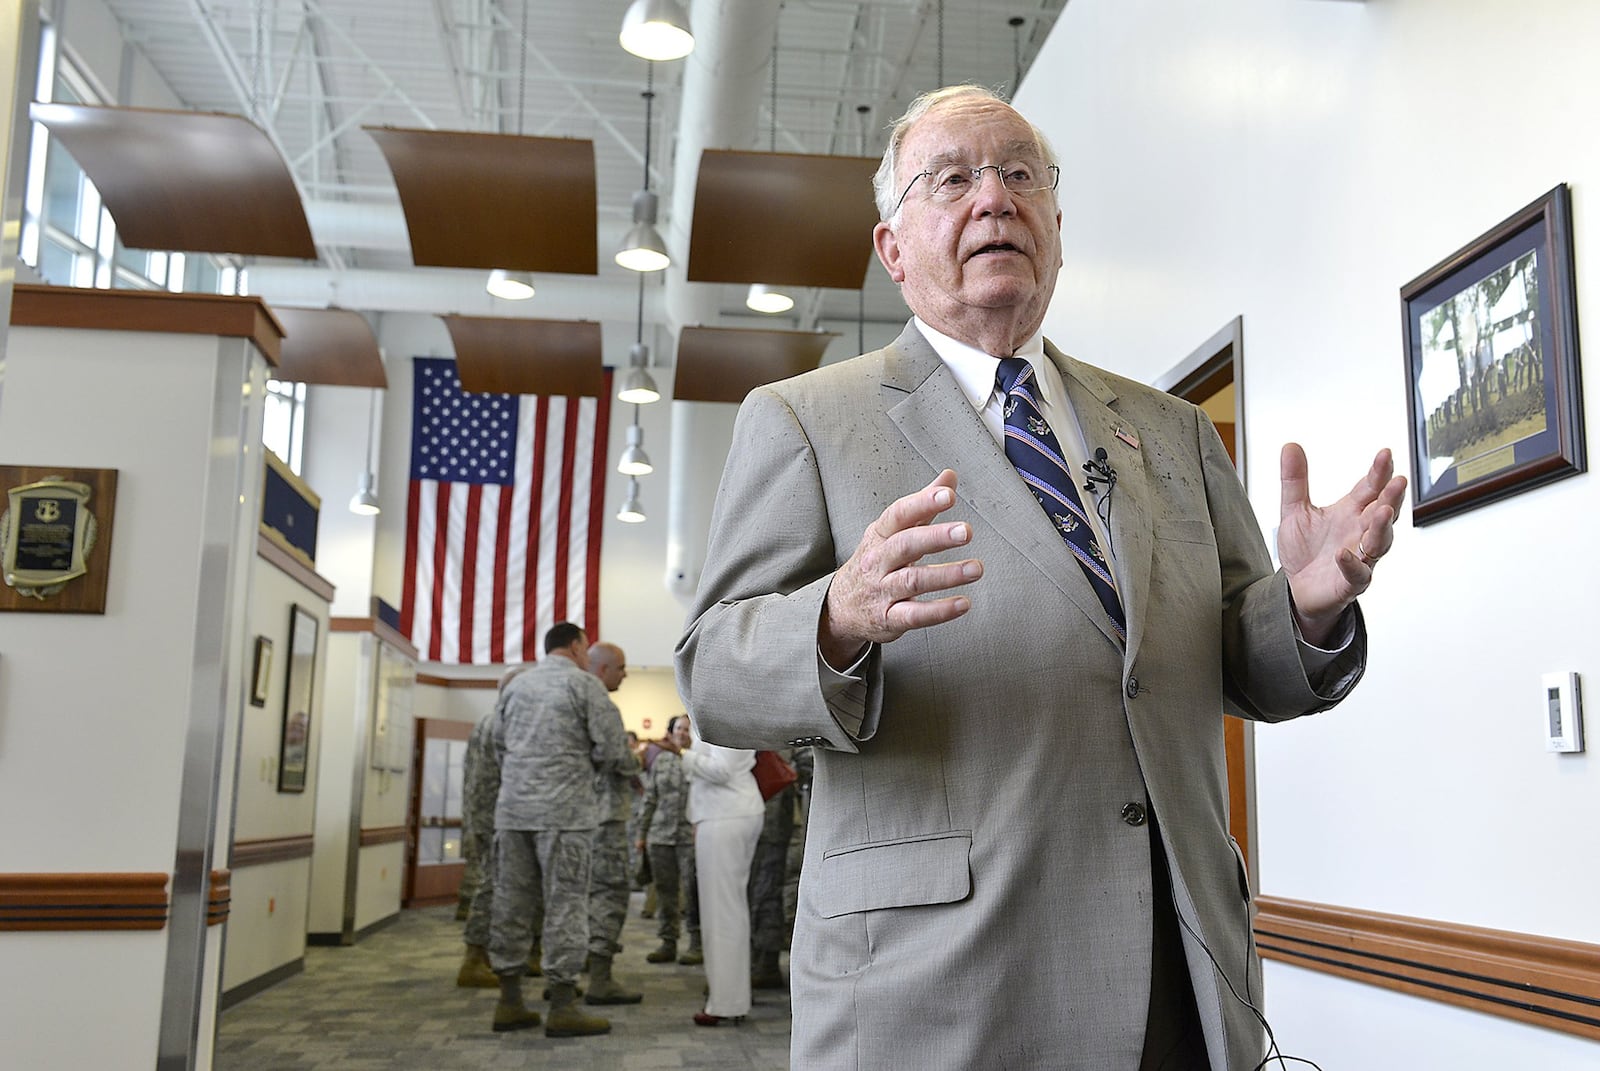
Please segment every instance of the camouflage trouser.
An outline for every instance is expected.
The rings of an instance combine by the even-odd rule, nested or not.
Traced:
[[[660,844],[649,844],[648,849],[654,884],[657,892],[658,934],[663,941],[676,942],[680,933],[680,925],[686,907],[697,907],[697,888],[693,847],[691,843],[682,845]],[[692,937],[699,934],[698,910],[689,912],[688,931]]]
[[[459,896],[471,900],[488,881],[487,871],[493,838],[492,830],[485,834],[474,833],[462,835],[462,855],[465,866],[459,888]]]
[[[768,802],[761,833],[751,864],[748,892],[751,918],[751,947],[756,952],[780,950],[787,935],[784,898],[787,875],[789,843],[793,829],[794,794],[792,789],[786,789]]]
[[[610,957],[621,948],[618,942],[626,916],[631,890],[626,823],[622,821],[604,821],[594,832],[592,841],[588,912],[588,949],[593,955]]]
[[[542,931],[544,972],[551,984],[574,983],[584,966],[588,934],[587,913],[591,831],[536,831],[498,830],[494,841],[494,890],[489,948],[491,967],[500,975],[524,969],[531,950],[534,918],[541,890],[545,907]]]
[[[464,944],[488,947],[493,898],[494,875],[492,834],[483,836],[474,835],[464,838],[463,844],[466,866],[459,893],[469,898],[469,909],[463,936]]]

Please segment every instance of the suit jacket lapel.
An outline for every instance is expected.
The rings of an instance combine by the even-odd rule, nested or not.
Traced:
[[[883,391],[885,411],[911,445],[936,472],[949,467],[957,472],[959,497],[1088,616],[1113,644],[1118,642],[1105,612],[1076,561],[948,371],[914,324],[909,324],[898,340],[884,351]]]
[[[1115,390],[1093,368],[1065,355],[1047,342],[1045,351],[1058,367],[1090,455],[1098,447],[1104,447],[1117,478],[1111,497],[1110,528],[1114,568],[1128,628],[1128,655],[1138,651],[1150,598],[1153,535],[1149,476],[1142,451],[1117,435],[1119,430],[1138,442],[1142,433],[1120,414]]]

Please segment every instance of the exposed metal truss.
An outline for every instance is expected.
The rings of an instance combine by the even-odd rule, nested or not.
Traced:
[[[245,114],[267,129],[287,161],[308,206],[330,201],[391,211],[398,201],[385,161],[362,126],[381,125],[587,138],[595,141],[601,225],[626,223],[643,164],[645,62],[622,51],[616,36],[628,0],[106,0],[130,44],[144,55],[187,108]],[[767,88],[748,104],[757,110],[759,142],[727,148],[851,154],[879,152],[883,127],[917,93],[943,82],[974,81],[1008,93],[1044,40],[1066,0],[785,0],[777,21],[776,48],[719,60],[740,66],[735,82]],[[684,62],[656,64],[651,185],[670,206]],[[380,245],[321,246],[325,267],[399,270],[409,265],[406,255]],[[814,314],[835,303],[840,318],[856,317],[856,295],[846,293],[808,303]],[[869,291],[868,304],[898,316],[898,296],[880,279]],[[698,19],[750,0],[698,0],[691,8]],[[601,275],[632,279],[607,263]]]

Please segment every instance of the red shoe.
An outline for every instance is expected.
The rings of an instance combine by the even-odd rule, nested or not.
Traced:
[[[693,1015],[693,1020],[696,1025],[707,1027],[715,1027],[725,1022],[736,1025],[743,1020],[744,1016],[727,1017],[711,1014],[702,1010]]]

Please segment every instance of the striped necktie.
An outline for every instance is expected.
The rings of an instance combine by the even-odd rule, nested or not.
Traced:
[[[1058,440],[1043,415],[1036,396],[1033,369],[1023,357],[1001,358],[996,379],[998,388],[1006,397],[1004,409],[1005,454],[1046,512],[1082,568],[1120,638],[1127,640],[1124,611],[1109,572],[1108,562],[1095,537],[1075,485],[1075,479],[1060,450]]]

